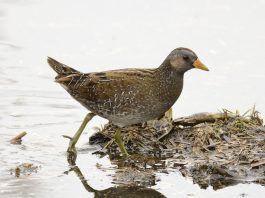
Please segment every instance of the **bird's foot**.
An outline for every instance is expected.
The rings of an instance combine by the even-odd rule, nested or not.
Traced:
[[[65,138],[70,139],[69,145],[67,151],[67,160],[70,165],[75,165],[76,160],[77,156],[77,152],[75,146],[75,142],[74,142],[72,137],[65,135],[62,136]]]
[[[67,151],[67,159],[69,163],[70,164],[75,165],[76,157],[77,159],[77,154],[75,146],[83,131],[88,122],[95,116],[95,114],[91,112],[89,113],[88,113],[81,124],[81,125],[73,137],[72,137],[65,135],[63,137],[70,139],[69,145]]]
[[[121,135],[121,130],[119,129],[118,128],[114,136],[115,141],[117,144],[123,156],[123,157],[128,158],[130,156],[127,151],[122,140]]]

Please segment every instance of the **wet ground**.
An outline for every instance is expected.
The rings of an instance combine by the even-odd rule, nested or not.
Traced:
[[[82,71],[98,71],[123,67],[150,67],[159,65],[171,50],[180,46],[192,48],[211,71],[207,73],[196,70],[191,71],[186,75],[184,91],[174,107],[174,117],[205,111],[209,112],[224,108],[246,110],[255,104],[264,118],[265,106],[264,82],[265,76],[264,58],[265,38],[265,27],[263,23],[265,2],[261,0],[253,2],[245,1],[180,1],[114,1],[79,1],[1,0],[0,5],[0,154],[0,197],[94,197],[98,192],[116,186],[113,182],[116,170],[116,165],[111,164],[107,156],[102,158],[92,154],[98,147],[86,144],[93,131],[95,126],[99,127],[106,123],[104,119],[96,118],[90,122],[78,145],[79,151],[77,164],[87,183],[93,190],[82,183],[77,175],[78,170],[67,172],[70,168],[67,164],[65,150],[69,142],[60,135],[73,135],[87,111],[71,98],[63,89],[53,82],[54,73],[46,64],[46,57],[51,56]],[[182,177],[179,172],[174,171],[167,173],[156,173],[155,183],[149,186],[158,197],[162,194],[167,197],[239,197],[259,197],[265,193],[265,188],[256,184],[240,184],[215,191],[210,187],[205,190],[192,183],[191,179]],[[32,164],[38,168],[28,174],[21,174],[18,179],[11,171],[23,163]],[[28,131],[21,145],[10,144],[9,140],[21,131]],[[142,189],[128,189],[136,192]],[[144,193],[151,193],[144,188]]]

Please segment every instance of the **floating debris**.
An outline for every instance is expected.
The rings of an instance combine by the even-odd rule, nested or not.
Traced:
[[[39,166],[37,166],[31,163],[23,163],[19,165],[16,168],[12,169],[10,169],[10,174],[13,175],[18,178],[22,176],[21,175],[25,176],[29,176],[33,173],[37,173],[38,171],[41,167]]]
[[[22,140],[22,139],[27,133],[24,131],[18,134],[13,138],[10,140],[10,143],[13,144],[21,144]]]

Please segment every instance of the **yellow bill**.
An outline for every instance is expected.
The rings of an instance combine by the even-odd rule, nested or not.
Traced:
[[[194,61],[193,65],[194,67],[202,70],[209,71],[209,69],[198,59],[195,61]]]

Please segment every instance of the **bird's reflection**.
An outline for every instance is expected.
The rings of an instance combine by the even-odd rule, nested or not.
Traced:
[[[81,171],[78,166],[74,165],[69,171],[65,172],[67,175],[70,171],[74,171],[77,176],[80,180],[86,190],[93,193],[95,198],[124,198],[122,197],[131,198],[164,198],[166,197],[159,192],[153,189],[140,186],[123,186],[111,187],[104,190],[97,190],[90,186],[87,182]]]

